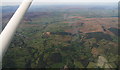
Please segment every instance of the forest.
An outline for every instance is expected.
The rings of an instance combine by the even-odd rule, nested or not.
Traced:
[[[55,6],[50,6],[40,7],[36,6],[32,8],[30,8],[28,12],[19,26],[10,45],[8,50],[3,59],[3,68],[57,68],[64,69],[69,68],[67,69],[75,68],[79,68],[77,69],[84,68],[118,68],[119,64],[117,63],[119,62],[118,57],[120,57],[118,54],[118,50],[119,36],[120,36],[119,32],[120,28],[118,26],[118,20],[117,16],[118,11],[117,8],[106,6],[108,7],[100,6],[85,6],[85,7],[81,5],[53,5]],[[5,7],[3,10],[3,14],[2,18],[4,18],[3,21],[3,29],[12,15],[14,10],[11,9],[8,13],[6,9],[9,9],[13,7]]]

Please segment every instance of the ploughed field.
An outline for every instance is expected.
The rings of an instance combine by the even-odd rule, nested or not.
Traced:
[[[100,68],[117,68],[118,66],[118,58],[118,39],[119,35],[118,31],[120,28],[118,27],[117,8],[109,7],[110,6],[105,7],[101,6],[94,6],[70,5],[60,5],[56,6],[50,6],[40,7],[36,6],[32,8],[30,8],[28,12],[19,26],[10,46],[6,54],[3,59],[3,68]],[[3,12],[4,10],[3,14],[3,29],[12,15],[9,14],[13,14],[13,11],[6,12],[6,10],[4,7]],[[102,60],[101,64],[100,60]]]

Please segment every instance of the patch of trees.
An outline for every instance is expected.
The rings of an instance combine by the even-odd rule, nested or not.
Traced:
[[[96,38],[97,41],[104,39],[107,40],[112,40],[111,36],[108,34],[106,34],[102,32],[93,32],[91,33],[87,33],[87,39],[94,38]]]
[[[107,30],[109,30],[115,34],[116,36],[120,36],[120,29],[114,28],[110,28]]]

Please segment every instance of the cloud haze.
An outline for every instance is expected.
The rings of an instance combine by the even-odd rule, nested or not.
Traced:
[[[41,3],[39,2],[44,3],[42,2],[46,3],[44,2],[50,3],[54,3],[67,2],[118,2],[120,0],[33,0],[33,4],[37,3],[37,2]],[[2,5],[18,5],[24,0],[2,0]]]

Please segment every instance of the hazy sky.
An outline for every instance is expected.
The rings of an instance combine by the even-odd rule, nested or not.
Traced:
[[[120,0],[33,0],[33,3],[31,4],[37,4],[39,1],[39,5],[40,3],[43,4],[43,2],[46,3],[55,3],[68,2],[118,2]],[[10,5],[18,5],[24,0],[2,0],[2,4],[3,6]]]

